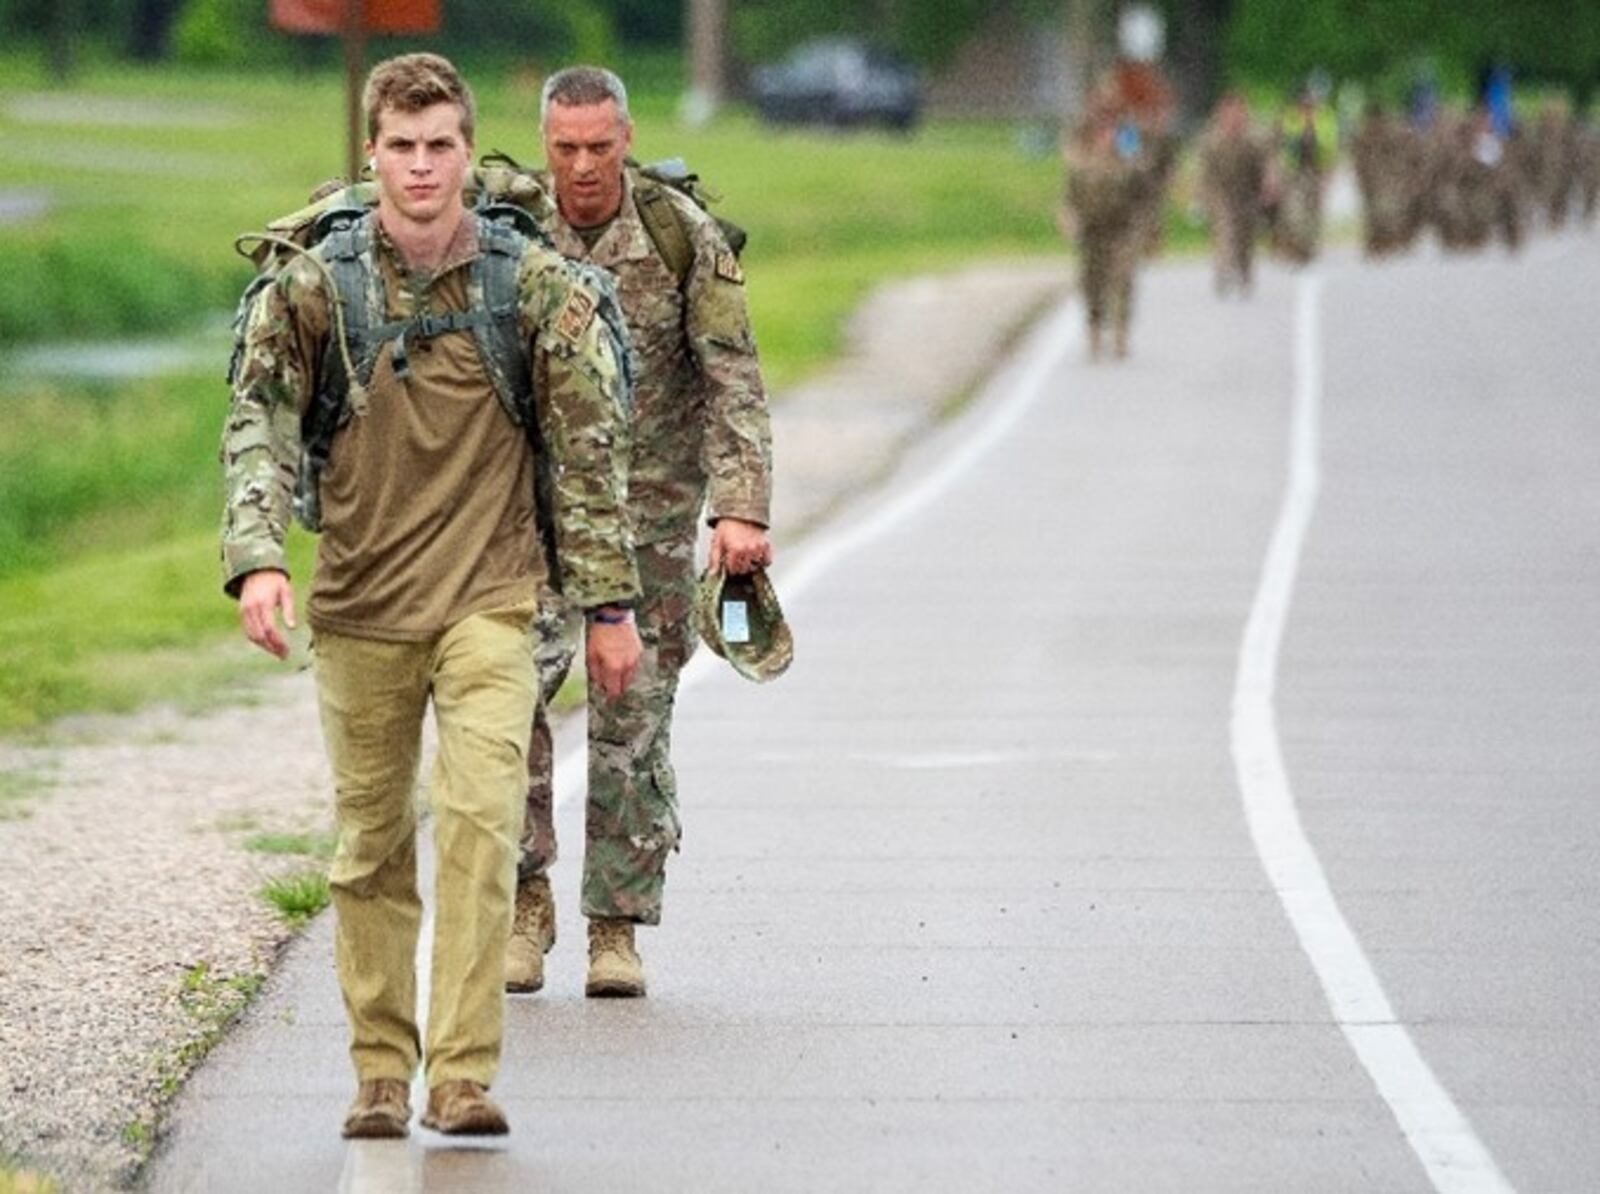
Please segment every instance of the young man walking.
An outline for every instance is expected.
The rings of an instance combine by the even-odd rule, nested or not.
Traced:
[[[712,525],[708,566],[739,575],[772,562],[768,531],[771,455],[767,406],[738,261],[715,221],[684,195],[628,166],[633,130],[624,85],[613,73],[593,67],[573,67],[548,79],[540,110],[548,173],[542,178],[557,207],[547,230],[561,254],[613,272],[636,357],[628,506],[636,539],[642,596],[636,615],[644,649],[638,681],[621,700],[605,702],[590,685],[587,827],[581,906],[589,924],[589,996],[642,996],[646,985],[633,927],[660,921],[665,865],[681,834],[669,734],[679,674],[696,645],[689,619],[694,600],[696,538],[703,509]],[[513,936],[507,954],[507,989],[527,993],[543,986],[543,957],[555,940],[555,913],[547,871],[555,856],[551,736],[541,703],[530,744],[528,796]],[[570,602],[542,604],[536,646],[542,689],[547,699],[559,687],[574,654],[578,616]]]
[[[343,1125],[346,1137],[405,1136],[410,1116],[408,1085],[420,1061],[430,1090],[423,1125],[450,1134],[504,1134],[506,1118],[486,1093],[497,1073],[502,1037],[504,965],[525,786],[527,733],[537,689],[529,636],[546,570],[535,527],[542,515],[553,521],[564,598],[589,619],[586,662],[597,692],[617,698],[636,670],[641,646],[623,611],[640,595],[623,505],[627,444],[624,348],[602,315],[608,298],[568,262],[463,208],[463,183],[473,155],[474,100],[453,66],[435,55],[413,53],[376,66],[364,92],[369,146],[379,193],[377,208],[285,267],[249,308],[222,449],[228,496],[222,545],[226,581],[251,641],[281,658],[288,652],[278,621],[294,626],[294,597],[282,547],[290,510],[320,510],[321,535],[308,608],[322,721],[334,777],[338,849],[330,871],[337,970],[350,1024],[358,1093]],[[430,789],[439,866],[426,1048],[416,1025],[416,951],[421,911],[416,885],[414,790],[423,717],[431,700],[440,742]],[[550,510],[536,510],[534,455],[526,429],[530,389],[554,482]],[[515,302],[492,311],[484,296],[492,269],[513,269]]]

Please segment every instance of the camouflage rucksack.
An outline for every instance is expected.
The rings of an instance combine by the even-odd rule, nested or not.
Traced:
[[[481,251],[469,268],[469,309],[388,321],[383,278],[373,260],[376,185],[363,182],[326,193],[309,206],[269,224],[267,233],[242,235],[234,243],[256,262],[259,272],[241,297],[234,321],[235,343],[228,376],[230,389],[236,384],[249,312],[257,297],[297,255],[311,260],[331,285],[337,352],[330,352],[301,425],[301,454],[293,503],[294,516],[310,531],[321,530],[319,486],[335,434],[368,404],[367,389],[384,345],[394,343],[389,359],[398,378],[409,375],[409,344],[454,331],[471,331],[485,372],[507,416],[527,433],[534,451],[538,529],[551,584],[560,590],[553,512],[553,477],[538,416],[531,363],[520,331],[518,277],[523,252],[531,239],[549,245],[539,227],[538,204],[543,191],[480,171],[469,193]],[[627,344],[626,328],[611,278],[596,268],[574,265],[602,297],[597,311],[621,344]],[[630,364],[625,353],[619,364],[630,383]]]
[[[714,220],[735,256],[741,256],[749,235],[742,227],[711,212],[709,205],[720,198],[702,185],[698,174],[689,171],[682,158],[673,158],[646,165],[630,162],[634,175],[634,198],[641,220],[664,261],[682,286],[693,263],[694,252],[689,232],[666,192],[667,188],[687,197]]]
[[[662,259],[682,287],[694,262],[694,251],[690,230],[668,194],[669,190],[687,198],[714,220],[736,258],[741,255],[749,237],[745,228],[712,212],[711,205],[722,198],[708,189],[682,158],[675,157],[644,165],[629,157],[625,163],[632,180],[634,199],[641,221]],[[531,181],[532,175],[507,154],[496,150],[482,159],[485,193],[492,194],[516,179]]]

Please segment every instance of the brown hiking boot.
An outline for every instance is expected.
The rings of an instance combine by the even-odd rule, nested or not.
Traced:
[[[342,1133],[345,1138],[402,1138],[408,1135],[411,1112],[407,1083],[394,1079],[375,1079],[360,1082],[357,1094],[343,1123]]]
[[[548,877],[540,875],[519,883],[516,894],[513,923],[507,946],[505,962],[505,988],[510,993],[531,993],[540,990],[544,983],[544,957],[556,941],[556,928],[553,896]]]
[[[446,1080],[430,1090],[427,1110],[421,1120],[423,1126],[446,1135],[506,1135],[509,1129],[504,1113],[488,1096],[484,1085],[468,1080]]]
[[[645,994],[646,986],[641,960],[634,946],[634,926],[631,921],[617,918],[594,918],[589,921],[589,949],[590,959],[585,992],[589,997],[639,997]]]

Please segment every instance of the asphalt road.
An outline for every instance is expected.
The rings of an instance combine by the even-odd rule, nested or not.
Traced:
[[[688,835],[669,879],[666,925],[641,935],[653,993],[645,1002],[586,1002],[576,892],[580,798],[563,806],[562,925],[545,993],[512,1001],[500,1095],[514,1123],[504,1146],[461,1149],[418,1129],[408,1143],[345,1145],[337,1126],[353,1087],[325,922],[302,941],[250,1020],[192,1080],[151,1178],[156,1191],[1363,1191],[1583,1191],[1600,1185],[1600,401],[1600,239],[1540,240],[1522,258],[1325,265],[1310,279],[1269,269],[1251,301],[1217,303],[1201,267],[1164,267],[1143,280],[1133,362],[1090,367],[1071,310],[1045,323],[969,412],[913,454],[893,480],[787,555],[780,579],[799,647],[791,674],[763,689],[701,664],[681,701],[676,748]]]

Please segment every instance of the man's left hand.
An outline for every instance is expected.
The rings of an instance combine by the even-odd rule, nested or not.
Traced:
[[[709,551],[708,568],[713,572],[724,570],[731,575],[744,575],[760,567],[770,567],[773,557],[772,545],[766,530],[757,524],[738,519],[722,518],[714,525]]]
[[[608,701],[618,699],[631,684],[637,670],[642,652],[641,640],[632,621],[608,624],[590,621],[587,626],[586,667],[589,683],[600,690]]]

